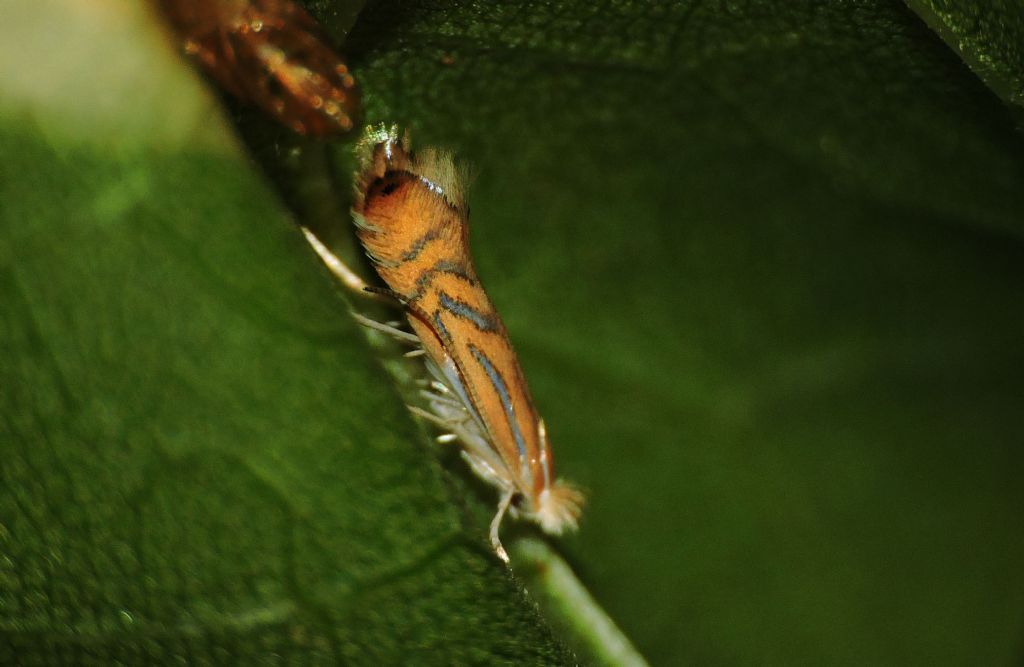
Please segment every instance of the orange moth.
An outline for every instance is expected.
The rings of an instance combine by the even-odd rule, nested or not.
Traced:
[[[314,19],[293,0],[159,0],[166,16],[183,38],[185,52],[197,60],[220,85],[237,97],[255,104],[277,120],[301,134],[323,137],[342,134],[354,128],[359,102],[355,80]]]
[[[462,177],[449,154],[429,149],[413,154],[407,136],[400,137],[395,127],[370,129],[359,147],[361,165],[356,179],[353,215],[359,238],[387,289],[369,287],[305,228],[306,238],[336,276],[354,290],[388,294],[405,310],[411,332],[359,317],[364,324],[418,346],[411,354],[424,356],[431,381],[423,394],[426,407],[411,407],[413,412],[446,430],[439,442],[459,441],[463,456],[475,473],[500,491],[500,501],[490,528],[490,542],[501,559],[509,562],[499,538],[499,526],[506,512],[534,521],[546,532],[557,535],[576,528],[584,497],[572,486],[556,478],[545,426],[535,407],[505,327],[478,279],[468,248],[468,214]]]

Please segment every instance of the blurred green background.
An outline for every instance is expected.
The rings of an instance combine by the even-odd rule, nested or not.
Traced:
[[[1024,347],[1024,143],[1018,2],[681,2],[367,3],[346,37],[352,6],[320,0],[307,4],[345,49],[363,90],[365,118],[410,127],[416,146],[443,145],[473,165],[472,242],[480,273],[506,322],[550,431],[561,474],[588,488],[590,500],[580,533],[556,543],[600,604],[652,664],[1018,664],[1024,657]],[[570,663],[589,649],[550,625],[484,540],[494,498],[405,414],[401,393],[292,223],[296,217],[336,218],[335,241],[345,236],[350,145],[305,145],[206,91],[147,6],[125,0],[49,1],[6,8],[0,32],[0,230],[0,663],[222,661],[478,664]],[[506,524],[507,540],[533,532]]]

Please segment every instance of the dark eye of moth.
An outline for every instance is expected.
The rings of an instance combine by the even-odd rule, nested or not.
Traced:
[[[395,192],[404,184],[415,178],[413,175],[405,171],[389,171],[383,176],[376,179],[367,189],[367,199],[378,196],[386,198]]]
[[[358,90],[346,64],[331,46],[330,41],[313,18],[293,0],[159,0],[167,18],[181,36],[185,52],[200,64],[210,77],[235,96],[257,106],[283,124],[302,134],[324,137],[342,134],[355,127],[359,103]]]

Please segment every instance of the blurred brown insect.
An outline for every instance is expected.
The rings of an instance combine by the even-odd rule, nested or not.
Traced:
[[[301,134],[324,137],[345,133],[355,126],[359,100],[354,78],[317,23],[302,7],[292,0],[159,0],[168,19],[182,37],[185,52],[197,60],[220,85],[237,97],[255,104],[279,121]]]

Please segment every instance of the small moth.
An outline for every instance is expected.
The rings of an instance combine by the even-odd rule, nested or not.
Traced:
[[[353,216],[360,241],[387,289],[369,287],[305,228],[306,238],[332,272],[351,289],[387,294],[403,307],[412,333],[362,317],[359,321],[418,347],[410,354],[424,356],[431,381],[423,392],[426,408],[410,406],[414,413],[445,429],[440,442],[458,441],[471,470],[500,491],[500,501],[490,528],[490,542],[500,558],[508,563],[508,556],[499,539],[499,526],[507,511],[533,521],[551,535],[576,528],[584,496],[570,484],[556,478],[545,426],[534,405],[507,331],[477,276],[468,248],[468,214],[462,177],[449,154],[429,149],[413,154],[407,136],[400,137],[396,128],[372,128],[358,147],[361,165],[356,178]]]
[[[323,137],[346,133],[354,127],[359,101],[355,81],[345,63],[331,47],[329,41],[313,18],[293,0],[159,0],[166,16],[183,38],[185,52],[196,59],[219,84],[237,97],[255,104],[277,120],[301,134]]]

